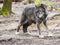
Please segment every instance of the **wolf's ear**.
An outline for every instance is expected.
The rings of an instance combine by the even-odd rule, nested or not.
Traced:
[[[47,6],[48,5],[43,4],[41,4],[41,8],[45,8],[46,10]]]

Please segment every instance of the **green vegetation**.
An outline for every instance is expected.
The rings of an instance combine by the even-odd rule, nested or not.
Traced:
[[[42,0],[35,0],[34,3],[36,5],[40,5],[42,2]]]
[[[56,2],[48,1],[42,1],[43,4],[51,5],[55,3]]]
[[[58,8],[56,9],[60,11],[60,8]]]
[[[4,0],[3,6],[0,12],[0,14],[4,15],[2,16],[7,16],[11,14],[12,2],[12,0]]]

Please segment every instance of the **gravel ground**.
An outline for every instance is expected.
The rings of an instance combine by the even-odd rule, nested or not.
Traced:
[[[59,36],[47,37],[47,36],[44,38],[43,39],[36,36],[28,35],[24,35],[22,32],[23,31],[20,31],[21,33],[18,35],[15,34],[15,30],[12,30],[8,31],[0,32],[0,45],[60,45],[60,34]],[[58,35],[57,31],[55,30],[54,32]],[[59,29],[58,31],[60,32]],[[33,33],[34,33],[34,32],[33,31]]]

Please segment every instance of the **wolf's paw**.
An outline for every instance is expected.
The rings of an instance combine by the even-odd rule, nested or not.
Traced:
[[[17,33],[17,35],[21,33],[17,32],[15,32],[16,35]]]
[[[39,35],[39,38],[44,38],[44,35]]]

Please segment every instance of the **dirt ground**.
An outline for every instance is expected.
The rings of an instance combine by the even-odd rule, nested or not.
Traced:
[[[28,35],[24,35],[22,32],[22,30],[21,30],[19,35],[16,35],[15,32],[17,30],[12,30],[8,31],[5,31],[1,32],[0,30],[0,45],[60,45],[60,31],[58,29],[56,32],[56,30],[52,32],[55,32],[54,36],[55,34],[55,36],[51,37],[47,37],[46,35],[46,37],[42,39],[37,36]],[[46,32],[42,33],[45,34],[45,33]],[[33,31],[32,33],[34,33]],[[35,33],[36,33],[36,32],[35,31]],[[58,32],[59,32],[59,33],[58,34]],[[56,35],[57,35],[58,36],[56,36]]]
[[[54,36],[50,37],[46,36],[47,34],[47,30],[46,32],[45,26],[44,28],[42,24],[40,27],[41,27],[41,31],[42,35],[46,35],[45,36],[44,38],[40,38],[36,35],[38,35],[38,31],[35,24],[32,24],[32,25],[28,27],[28,31],[32,33],[34,35],[25,35],[22,30],[22,29],[21,27],[20,34],[18,35],[15,34],[17,26],[18,26],[18,21],[19,23],[18,19],[19,21],[19,14],[20,16],[23,10],[24,6],[25,5],[17,4],[13,5],[15,4],[11,5],[13,6],[12,11],[16,13],[14,16],[8,17],[4,17],[0,16],[0,45],[60,45],[60,17],[59,19],[57,15],[57,19],[56,17],[53,19],[51,19],[47,20],[47,24],[50,32],[53,32]],[[20,5],[20,6],[19,7],[19,5]]]

